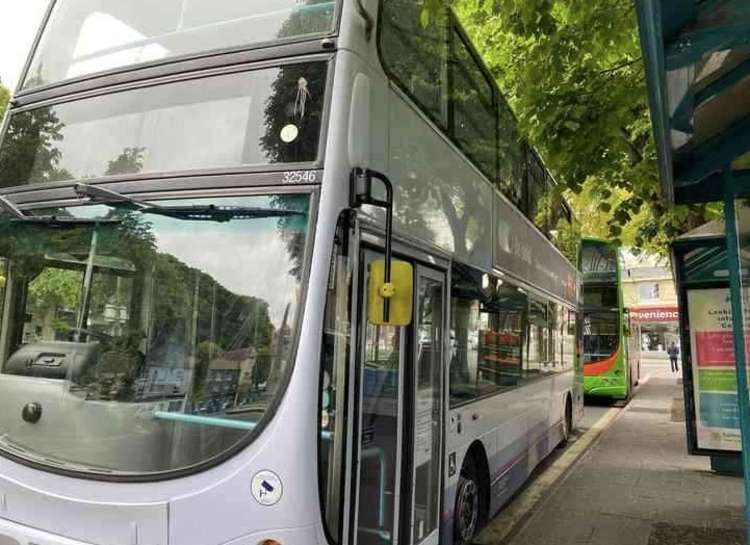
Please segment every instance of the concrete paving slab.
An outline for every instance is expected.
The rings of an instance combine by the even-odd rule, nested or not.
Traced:
[[[691,526],[685,526],[673,525],[665,523],[656,523],[647,545],[745,545],[745,535],[743,531],[735,529],[723,530],[699,528]]]

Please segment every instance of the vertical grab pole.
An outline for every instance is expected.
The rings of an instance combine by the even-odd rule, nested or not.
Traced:
[[[730,276],[730,295],[732,316],[733,338],[737,383],[738,405],[740,420],[741,439],[745,497],[745,517],[748,527],[747,543],[750,543],[750,400],[748,396],[748,387],[746,357],[746,348],[742,291],[742,272],[739,254],[739,246],[735,205],[735,195],[734,191],[731,165],[725,169],[724,180],[724,206],[728,265]]]
[[[392,276],[392,235],[393,213],[393,188],[391,182],[383,176],[375,176],[382,181],[386,189],[386,224],[385,259],[384,284],[387,286],[391,284]],[[390,319],[390,298],[384,298],[383,318],[387,323]]]

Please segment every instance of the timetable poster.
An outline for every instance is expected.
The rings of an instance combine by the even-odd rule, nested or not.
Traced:
[[[691,343],[694,397],[696,416],[697,447],[701,449],[740,451],[741,445],[732,323],[731,303],[728,289],[688,290],[688,301]]]

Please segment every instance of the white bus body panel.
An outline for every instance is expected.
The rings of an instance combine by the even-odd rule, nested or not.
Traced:
[[[446,483],[445,508],[446,516],[452,517],[460,466],[472,444],[479,441],[487,457],[491,482],[490,495],[490,515],[495,514],[524,482],[539,463],[550,454],[563,438],[562,428],[566,398],[570,394],[572,399],[574,372],[570,371],[565,373],[543,377],[521,387],[450,410],[446,446],[446,455],[456,452],[457,470],[453,476],[446,470]]]
[[[329,131],[328,150],[312,250],[313,255],[295,366],[288,387],[273,419],[255,441],[242,452],[211,469],[173,480],[139,483],[106,482],[73,478],[45,472],[0,456],[0,517],[9,523],[0,526],[0,540],[7,535],[24,545],[71,545],[78,543],[89,545],[253,545],[272,537],[287,545],[307,545],[326,542],[320,523],[317,469],[317,429],[319,360],[323,312],[335,227],[340,211],[348,206],[348,173],[351,167],[346,161],[346,131]],[[330,120],[333,126],[347,126],[352,77],[357,71],[347,67],[346,55],[342,55],[335,78]],[[282,479],[284,491],[280,502],[270,507],[262,506],[252,497],[250,485],[253,477],[260,470],[272,470]],[[44,529],[43,535],[31,528]]]

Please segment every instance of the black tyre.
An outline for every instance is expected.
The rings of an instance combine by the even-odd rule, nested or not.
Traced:
[[[563,423],[562,439],[559,446],[563,447],[566,446],[569,441],[573,428],[573,423],[572,406],[570,400],[570,398],[566,398],[565,405],[565,412],[564,416]]]
[[[471,544],[479,529],[482,512],[482,496],[476,466],[470,454],[463,464],[459,478],[454,515],[454,532],[455,536],[454,543],[458,545],[466,545]]]

